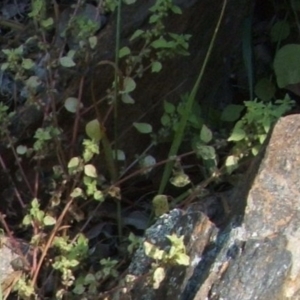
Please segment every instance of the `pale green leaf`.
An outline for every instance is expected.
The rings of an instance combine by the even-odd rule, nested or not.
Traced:
[[[22,62],[22,66],[24,69],[29,70],[33,68],[34,67],[34,63],[32,59],[23,59]]]
[[[123,82],[124,88],[123,93],[129,93],[135,90],[136,86],[136,84],[134,80],[132,79],[134,78],[129,77],[125,77]]]
[[[49,17],[51,18],[48,18],[44,20],[41,21],[41,26],[46,29],[49,29],[53,26],[54,22],[53,18]]]
[[[114,160],[123,161],[125,161],[126,158],[125,153],[123,150],[117,149],[119,150],[114,150],[112,151],[113,157]]]
[[[63,56],[65,57],[61,57],[59,60],[59,61],[61,65],[61,66],[69,68],[70,67],[74,67],[76,65],[72,58],[67,56]]]
[[[156,260],[162,260],[165,254],[165,252],[154,245],[146,241],[144,243],[144,249],[145,253],[147,256]]]
[[[97,172],[95,166],[91,164],[88,164],[84,166],[84,171],[85,175],[89,177],[96,178],[97,176]]]
[[[246,136],[246,132],[241,128],[234,128],[232,133],[230,137],[229,136],[228,141],[235,141],[235,142],[243,140]]]
[[[201,156],[204,160],[213,160],[216,156],[215,149],[211,146],[204,145],[202,144],[198,144],[196,148],[197,154]]]
[[[51,226],[55,224],[56,223],[56,219],[53,217],[49,215],[46,215],[43,219],[43,224],[46,226]]]
[[[202,127],[200,134],[200,139],[205,143],[209,143],[212,139],[213,134],[212,133],[210,129],[204,124]]]
[[[146,123],[142,123],[134,122],[133,125],[140,133],[147,134],[152,132],[152,126],[150,124]]]
[[[27,146],[23,145],[19,145],[18,147],[17,145],[16,151],[19,155],[23,155],[26,154],[28,149]]]
[[[158,217],[168,212],[169,212],[169,206],[168,199],[166,195],[156,195],[153,199],[152,201],[153,205],[154,212],[156,217]]]
[[[30,215],[26,215],[23,219],[22,224],[26,226],[30,225],[32,221],[32,219]]]
[[[134,104],[135,102],[135,101],[131,96],[131,95],[127,93],[123,93],[121,96],[121,99],[123,103],[128,104]]]
[[[164,269],[163,267],[159,267],[157,268],[156,268],[153,274],[153,289],[157,289],[159,288],[161,283],[164,279],[166,274]]]
[[[91,36],[90,38],[89,36],[88,42],[89,40],[89,44],[91,48],[91,49],[95,49],[96,45],[97,47],[98,40],[96,36]]]
[[[170,178],[170,183],[175,186],[178,187],[183,187],[191,183],[190,182],[189,176],[182,172],[176,174]]]
[[[229,174],[231,174],[236,168],[237,170],[238,164],[238,158],[236,156],[232,155],[230,156],[228,156],[225,162],[226,169]]]
[[[74,198],[78,197],[83,196],[83,192],[81,188],[76,187],[72,192],[70,195],[73,199]]]
[[[189,266],[190,262],[190,257],[186,254],[184,253],[180,253],[176,255],[176,259],[175,260],[178,265]]]
[[[162,64],[158,61],[155,61],[151,63],[151,71],[154,73],[160,72],[162,68]]]
[[[120,49],[119,52],[119,58],[120,58],[124,57],[130,54],[131,53],[131,49],[130,51],[129,47],[124,47]]]
[[[78,98],[72,97],[70,97],[65,100],[64,106],[66,110],[72,113],[76,113],[79,102]],[[80,102],[80,107],[82,107],[82,105]]]
[[[73,169],[79,167],[81,161],[79,157],[75,157],[71,158],[68,164],[68,169],[72,169],[71,168]]]
[[[101,140],[102,136],[101,126],[97,119],[94,119],[86,124],[85,131],[88,136],[89,137],[97,142]]]

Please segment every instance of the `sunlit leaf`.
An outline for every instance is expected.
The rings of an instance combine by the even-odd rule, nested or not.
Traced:
[[[97,176],[97,172],[95,166],[91,164],[88,164],[84,166],[84,171],[85,175],[89,177],[96,178]]]
[[[161,283],[164,279],[166,274],[164,269],[163,267],[160,267],[156,268],[153,274],[153,287],[154,289],[158,289],[159,288]]]
[[[43,218],[43,222],[45,226],[51,226],[55,224],[56,223],[56,219],[49,215],[47,215]]]
[[[154,210],[155,216],[160,216],[168,212],[169,212],[169,206],[168,199],[166,195],[156,195],[153,199],[152,201]]]

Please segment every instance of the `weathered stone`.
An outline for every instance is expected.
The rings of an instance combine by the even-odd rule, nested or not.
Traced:
[[[299,225],[300,218],[299,211],[299,189],[298,184],[300,177],[298,173],[300,152],[298,137],[300,133],[299,115],[293,115],[281,119],[274,129],[262,160],[258,159],[253,169],[249,171],[248,177],[235,195],[241,203],[240,208],[246,205],[243,219],[238,220],[236,228],[232,229],[228,228],[219,235],[224,236],[228,231],[228,237],[210,269],[209,274],[215,269],[218,263],[223,260],[223,265],[226,264],[226,270],[222,272],[218,271],[214,282],[210,284],[209,293],[203,293],[203,288],[210,276],[200,283],[198,291],[195,296],[187,299],[204,299],[210,295],[211,299],[235,299],[239,300],[256,299],[299,299],[299,263],[300,255],[298,242],[300,238]],[[229,257],[225,260],[225,252],[232,248],[230,241],[234,237],[236,230],[244,233],[238,237],[234,238],[236,244],[234,257]],[[251,179],[255,174],[257,168],[258,170],[253,183]]]
[[[165,216],[147,231],[146,238],[161,247],[166,247],[164,235],[174,232],[180,235],[184,234],[188,252],[192,262],[190,267],[169,267],[166,278],[158,289],[154,290],[146,279],[147,272],[150,268],[151,260],[145,256],[142,249],[137,252],[130,267],[129,272],[141,278],[127,292],[122,299],[167,299],[198,300],[210,299],[237,300],[267,299],[284,300],[300,299],[300,252],[299,248],[300,232],[300,195],[298,183],[300,179],[300,147],[298,138],[300,134],[300,115],[292,115],[283,118],[277,123],[269,140],[268,146],[256,159],[241,183],[231,197],[231,208],[236,203],[236,209],[232,210],[231,219],[226,227],[218,231],[194,206],[185,213],[178,210],[172,211],[169,216]],[[177,222],[171,221],[173,216]]]

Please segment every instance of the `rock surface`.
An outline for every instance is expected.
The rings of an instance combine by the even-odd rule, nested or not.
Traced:
[[[231,196],[229,203],[232,208],[239,207],[232,211],[231,219],[226,227],[218,230],[203,214],[194,207],[186,212],[175,210],[160,218],[155,225],[147,230],[145,239],[163,248],[167,247],[165,235],[176,232],[179,236],[183,234],[186,248],[192,262],[189,267],[177,266],[168,266],[166,272],[167,276],[158,289],[153,289],[146,275],[151,267],[151,260],[145,256],[142,248],[138,250],[129,268],[128,272],[140,278],[120,299],[164,299],[201,300],[208,299],[239,300],[266,299],[285,300],[300,299],[300,252],[299,248],[300,232],[300,190],[298,182],[300,181],[300,143],[298,138],[300,134],[300,115],[292,115],[283,118],[276,124],[266,149],[255,160],[247,175]]]

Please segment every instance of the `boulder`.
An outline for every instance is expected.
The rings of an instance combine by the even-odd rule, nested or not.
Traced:
[[[120,299],[172,299],[197,300],[210,299],[239,300],[266,299],[285,300],[300,299],[300,263],[300,253],[299,246],[300,232],[299,228],[300,220],[300,189],[298,183],[300,179],[300,143],[298,138],[300,134],[300,115],[291,115],[282,118],[276,125],[266,147],[254,161],[243,181],[227,197],[227,203],[231,211],[224,226],[217,227],[201,212],[203,205],[195,204],[185,211],[176,209],[163,216],[150,228],[146,231],[145,240],[164,249],[169,249],[170,245],[167,241],[166,234],[175,233],[179,236],[183,236],[190,262],[190,266],[166,266],[166,277],[158,288],[154,289],[149,278],[153,261],[145,255],[143,246],[137,251],[127,273],[134,275],[135,282],[122,291]]]

